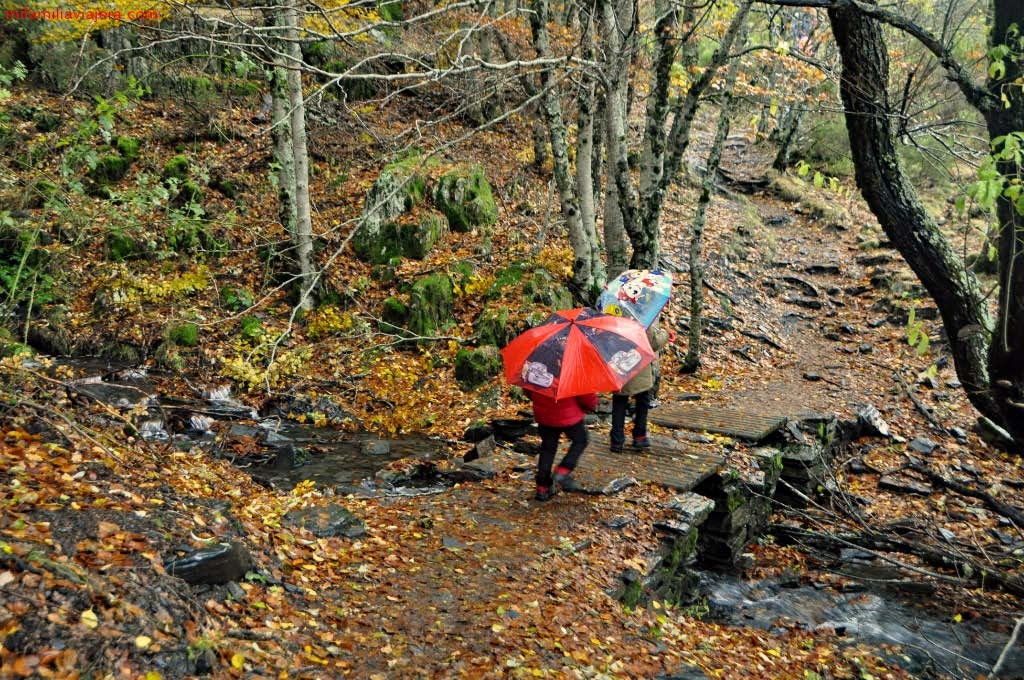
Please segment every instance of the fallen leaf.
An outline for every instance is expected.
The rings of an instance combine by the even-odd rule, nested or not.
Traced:
[[[94,629],[98,627],[99,621],[95,612],[91,608],[82,612],[80,619],[82,624],[89,628]]]

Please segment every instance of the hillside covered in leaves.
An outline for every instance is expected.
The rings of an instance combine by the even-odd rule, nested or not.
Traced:
[[[500,442],[497,473],[486,479],[458,478],[474,429],[529,416],[529,400],[503,382],[497,349],[554,310],[582,305],[586,293],[572,286],[574,255],[559,214],[551,160],[537,158],[533,122],[525,112],[479,127],[444,87],[407,96],[400,86],[358,94],[359,80],[341,82],[345,95],[315,97],[307,82],[317,304],[301,310],[291,238],[280,222],[275,164],[257,67],[239,56],[227,69],[187,70],[158,88],[130,78],[102,94],[57,93],[42,68],[26,79],[5,65],[0,114],[0,270],[4,327],[0,342],[0,677],[264,678],[867,678],[984,677],[993,660],[951,668],[909,668],[902,649],[783,619],[737,627],[714,621],[706,601],[623,603],[623,573],[642,572],[662,542],[675,491],[645,482],[608,495],[561,494],[547,504],[533,502],[532,456]],[[822,169],[769,170],[775,146],[751,126],[730,134],[706,224],[705,343],[698,371],[680,372],[690,318],[687,253],[706,153],[713,144],[716,109],[702,111],[684,178],[673,187],[662,218],[662,263],[676,273],[676,293],[664,320],[681,338],[663,357],[662,405],[693,399],[714,406],[807,408],[853,422],[865,404],[876,408],[892,431],[854,439],[805,508],[777,506],[770,529],[744,546],[740,578],[789,580],[832,592],[860,592],[837,568],[839,549],[815,549],[814,537],[878,538],[871,528],[892,531],[869,547],[893,568],[907,600],[926,601],[934,618],[987,624],[1008,639],[1022,594],[1019,461],[981,430],[952,370],[935,308],[859,199],[839,151],[820,149],[844,133],[833,117],[802,151]],[[267,450],[257,431],[269,419],[316,428],[359,441],[428,440],[430,467],[451,476],[443,493],[418,495],[373,493],[373,486],[280,488],[266,481]],[[384,242],[360,238],[366,207],[389,173],[412,179],[394,223],[401,254],[374,251]],[[722,476],[755,468],[753,446],[721,436],[688,438],[654,425],[655,439],[723,454]],[[128,377],[151,384],[152,401],[120,403],[96,398],[88,382],[116,383]],[[224,582],[207,586],[183,577],[196,553],[224,549]],[[454,181],[473,184],[479,214],[465,221],[443,188]],[[948,211],[948,224],[972,253],[981,248],[977,223]],[[317,518],[342,512],[358,527],[351,535],[324,535]],[[608,437],[607,413],[588,425],[595,443]],[[154,409],[163,415],[163,436],[146,435]],[[930,200],[944,207],[950,188],[938,182]],[[525,43],[525,26],[509,21],[508,36]],[[925,455],[909,446],[921,436],[936,444]],[[398,471],[423,461],[399,460],[382,467]]]

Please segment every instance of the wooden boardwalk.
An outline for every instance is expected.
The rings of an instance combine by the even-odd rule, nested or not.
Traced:
[[[761,441],[776,431],[786,423],[787,415],[757,413],[749,409],[741,409],[729,407],[705,405],[697,403],[666,404],[650,413],[649,421],[665,427],[722,434],[738,439],[754,442]]]
[[[695,451],[689,451],[676,441],[660,437],[652,437],[652,447],[641,452],[632,450],[628,443],[622,453],[609,452],[607,441],[601,441],[601,436],[592,436],[591,441],[574,476],[585,489],[591,492],[613,493],[619,486],[631,479],[640,482],[652,482],[682,491],[691,491],[701,482],[716,472],[725,461],[724,456]]]

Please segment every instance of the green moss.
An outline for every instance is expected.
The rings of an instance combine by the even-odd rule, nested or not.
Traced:
[[[137,159],[139,155],[140,141],[134,138],[125,136],[119,136],[116,141],[116,146],[120,154],[127,160],[131,162]]]
[[[573,308],[574,304],[572,293],[554,277],[551,273],[544,269],[536,269],[531,277],[523,285],[523,297],[525,302],[543,305],[556,310]]]
[[[454,371],[456,379],[464,390],[472,390],[500,374],[502,367],[502,362],[497,346],[489,345],[474,349],[463,348],[458,351],[455,358]]]
[[[487,306],[480,314],[474,322],[475,335],[481,344],[495,345],[501,347],[505,346],[516,335],[517,328],[509,326],[509,308],[504,306],[494,307]]]
[[[194,347],[198,345],[198,325],[191,323],[187,323],[171,328],[168,334],[168,339],[178,346],[187,347]]]
[[[408,308],[402,301],[395,297],[388,297],[383,301],[381,315],[382,322],[381,329],[384,332],[393,333],[402,331],[407,321],[409,314]]]
[[[477,166],[465,171],[458,171],[444,175],[439,181],[433,192],[435,206],[444,213],[448,220],[449,226],[453,231],[467,232],[476,227],[489,227],[497,221],[498,209],[493,197],[491,187],[485,176],[482,168]]]
[[[120,155],[109,154],[100,157],[96,165],[89,172],[89,177],[102,186],[114,183],[122,179],[127,173],[130,166],[130,161]]]
[[[185,155],[177,155],[172,158],[164,165],[161,177],[166,180],[171,179],[184,180],[188,175],[191,164],[190,160]]]
[[[629,582],[625,587],[620,599],[623,605],[630,608],[634,608],[641,604],[644,600],[643,595],[643,583],[638,579]]]
[[[451,322],[453,311],[453,285],[451,280],[445,273],[436,273],[417,280],[411,287],[408,326],[410,331],[419,336],[432,336],[437,334],[439,330]]]
[[[382,20],[392,22],[402,21],[404,17],[404,12],[401,0],[387,0],[378,2],[378,11]]]
[[[108,260],[118,262],[134,258],[139,255],[141,250],[134,239],[121,231],[111,231],[106,234],[105,242]]]
[[[505,288],[517,285],[522,279],[526,272],[524,265],[519,263],[515,263],[497,272],[495,279],[486,296],[491,298],[500,296]]]

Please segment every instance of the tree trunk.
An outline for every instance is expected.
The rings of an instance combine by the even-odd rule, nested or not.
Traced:
[[[285,11],[285,19],[288,37],[289,64],[287,77],[290,109],[290,118],[295,177],[295,209],[296,219],[293,237],[300,280],[298,308],[307,310],[312,306],[311,291],[313,282],[312,261],[312,232],[309,190],[309,172],[305,118],[304,96],[302,88],[302,56],[299,41],[297,0],[290,0]]]
[[[296,217],[296,204],[295,199],[296,187],[290,116],[287,78],[285,66],[281,63],[270,71],[270,82],[272,102],[271,111],[271,132],[274,149],[274,157],[278,167],[277,178],[278,215],[281,225],[290,236],[295,233]]]
[[[1012,434],[1017,442],[1024,444],[1024,210],[1020,210],[1005,193],[997,202],[996,212],[1000,228],[998,240],[999,314],[990,350],[988,366],[997,407],[1002,417],[999,422]],[[989,135],[993,141],[1011,133],[1024,134],[1024,90],[1019,86],[1023,75],[1021,62],[1016,58],[1005,58],[1003,62],[1007,70],[998,79],[990,76],[999,74],[991,71],[987,88],[991,93],[1004,96],[1006,105],[991,108],[985,114]],[[1019,28],[1024,20],[1024,0],[993,0],[994,14],[990,37],[991,47],[1010,42],[1009,29],[1015,22]],[[998,168],[1005,179],[1021,178],[1023,170],[1019,155],[998,162]],[[1010,48],[1020,50],[1019,44]]]
[[[595,285],[593,260],[594,245],[588,241],[587,235],[583,228],[577,196],[570,167],[566,134],[558,92],[551,68],[540,72],[540,84],[542,92],[542,106],[550,138],[555,182],[559,195],[562,215],[566,222],[569,241],[573,251],[573,286],[580,297],[587,298]],[[535,47],[539,56],[546,57],[551,54],[548,34],[549,8],[547,0],[532,0],[531,28]]]
[[[632,48],[633,0],[605,0],[601,5],[601,22],[605,51],[609,55],[605,104],[605,143],[607,162],[604,208],[604,236],[608,275],[616,276],[628,267],[628,259],[626,233],[633,216],[626,132],[626,114],[630,53]]]
[[[590,252],[587,258],[590,263],[590,289],[580,291],[584,301],[589,304],[595,301],[605,280],[605,272],[596,231],[596,212],[593,176],[594,130],[595,84],[592,78],[584,74],[577,98],[578,107],[575,176],[576,189],[579,199],[581,228],[584,244],[589,247]],[[578,8],[579,20],[583,33],[581,41],[584,48],[584,58],[591,60],[594,55],[593,33],[594,27],[592,5],[583,4]]]
[[[646,109],[644,136],[640,162],[639,193],[641,201],[636,229],[637,235],[633,239],[633,268],[651,269],[657,266],[660,243],[660,205],[668,188],[662,185],[666,144],[666,122],[669,110],[669,90],[671,82],[671,69],[676,58],[678,37],[675,33],[678,21],[678,8],[669,0],[655,0],[655,14],[654,37],[657,46],[653,66],[653,83]]]
[[[942,316],[958,375],[972,403],[984,415],[1001,420],[990,390],[986,362],[989,322],[985,309],[985,302],[974,276],[967,271],[922,205],[902,167],[894,145],[894,131],[890,122],[896,118],[888,100],[889,61],[879,23],[857,9],[832,7],[828,12],[843,64],[840,87],[855,168],[856,181],[864,197],[887,235],[911,267],[936,303]]]
[[[739,61],[732,61],[727,77],[719,113],[719,120],[715,137],[706,162],[706,172],[703,179],[701,191],[691,229],[691,241],[689,251],[690,289],[690,312],[688,349],[680,367],[681,372],[691,373],[696,371],[700,363],[702,331],[703,281],[704,268],[703,247],[703,238],[707,209],[711,200],[725,141],[729,132],[734,90],[739,68]],[[741,40],[745,38],[744,30]]]

